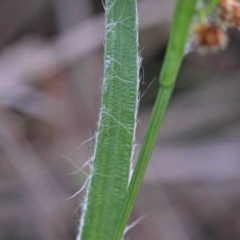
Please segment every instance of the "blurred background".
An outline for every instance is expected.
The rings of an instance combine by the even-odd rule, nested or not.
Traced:
[[[75,239],[81,212],[80,203],[84,197],[83,193],[73,196],[84,184],[88,170],[84,165],[92,156],[100,101],[103,64],[104,14],[101,0],[9,0],[0,2],[0,169],[0,240],[68,240]],[[234,240],[240,239],[240,59],[240,32],[234,29],[229,32],[230,43],[227,49],[219,53],[200,56],[193,52],[186,57],[180,72],[175,90],[156,144],[147,173],[130,220],[130,224],[143,216],[144,218],[127,234],[126,239],[133,240]],[[139,11],[140,49],[142,57],[139,121],[137,132],[136,158],[144,135],[149,117],[158,89],[158,76],[166,48],[173,9],[175,0],[138,0]]]

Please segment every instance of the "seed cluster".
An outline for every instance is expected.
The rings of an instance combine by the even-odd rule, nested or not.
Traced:
[[[228,27],[240,27],[240,3],[235,0],[221,0],[220,3],[220,19],[221,19],[223,24],[224,24]]]
[[[226,47],[228,40],[227,29],[230,27],[236,27],[240,29],[240,3],[236,0],[220,0],[218,4],[218,12],[216,16],[210,20],[204,21],[199,21],[196,23],[192,24],[192,29],[194,34],[194,38],[193,42],[198,48],[199,52],[204,53],[211,51],[217,51]]]
[[[217,51],[217,50],[225,48],[227,44],[228,40],[227,33],[217,26],[210,23],[209,22],[205,23],[197,22],[199,23],[194,24],[192,28],[195,33],[196,36],[194,42],[198,47],[199,52],[204,53],[208,51]]]

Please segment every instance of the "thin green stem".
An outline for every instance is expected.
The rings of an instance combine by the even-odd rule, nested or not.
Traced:
[[[205,3],[198,9],[197,10],[199,14],[199,16],[202,22],[206,22],[205,23],[209,21],[209,14],[210,16],[212,12],[213,14],[213,10],[215,10],[217,5],[218,5],[220,0],[207,0],[209,1],[205,1]]]
[[[208,2],[207,12],[210,13],[212,10],[214,8],[219,4],[220,0],[211,0],[209,4]]]
[[[178,0],[176,4],[173,21],[171,29],[170,38],[168,47],[162,71],[160,77],[160,85],[161,87],[157,97],[147,130],[138,159],[125,199],[121,214],[119,218],[119,222],[112,239],[117,240],[121,240],[124,232],[124,230],[130,215],[140,187],[150,158],[158,133],[160,127],[168,104],[174,87],[176,78],[184,55],[186,42],[188,38],[189,29],[193,14],[195,10],[197,0]]]

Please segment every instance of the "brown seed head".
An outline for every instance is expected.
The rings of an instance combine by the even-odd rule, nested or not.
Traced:
[[[199,51],[202,52],[212,51],[216,51],[223,48],[227,45],[228,39],[228,38],[225,32],[221,28],[210,23],[206,23],[198,22],[200,23],[195,23],[192,28],[195,35],[194,43],[199,47]]]
[[[232,27],[234,26],[240,28],[240,4],[238,1],[234,0],[220,0],[220,14],[219,16],[223,24],[228,27]]]

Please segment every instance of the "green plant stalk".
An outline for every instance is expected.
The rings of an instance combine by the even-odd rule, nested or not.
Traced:
[[[211,0],[207,2],[207,10],[206,8],[207,13],[210,13],[214,7],[215,8],[217,5],[218,3],[219,5],[220,0]]]
[[[122,210],[120,215],[118,224],[113,235],[112,239],[117,240],[122,239],[123,233],[131,212],[139,190],[155,143],[162,121],[173,90],[178,72],[185,52],[185,46],[188,39],[188,35],[191,22],[195,9],[197,0],[178,0],[176,4],[170,35],[170,38],[165,59],[159,80],[160,82],[160,90],[157,97],[149,123],[147,131],[145,136],[134,172],[127,192]]]
[[[209,15],[213,12],[213,9],[216,9],[216,6],[219,5],[220,0],[205,0],[204,2],[203,0],[203,5],[197,9],[199,16],[202,22],[208,23],[209,19]]]
[[[118,219],[129,182],[129,176],[133,151],[136,122],[136,118],[138,98],[138,41],[136,0],[105,0],[106,25],[105,42],[104,67],[104,75],[102,91],[102,98],[98,131],[91,174],[87,191],[86,203],[83,207],[83,214],[81,219],[79,236],[76,239],[83,240],[97,240],[101,239],[108,240],[112,240],[112,236]]]

